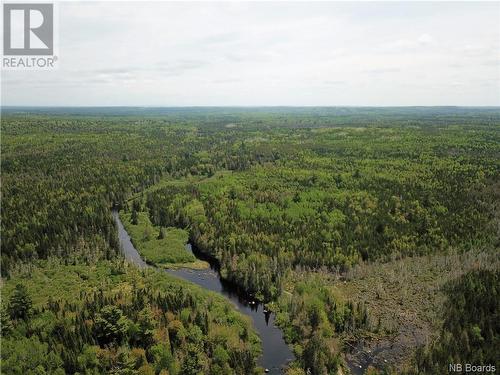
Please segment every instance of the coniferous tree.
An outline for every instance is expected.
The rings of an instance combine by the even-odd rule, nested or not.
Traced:
[[[134,207],[131,214],[131,222],[133,225],[137,225],[138,223],[138,213],[135,208],[136,207]]]
[[[29,317],[32,309],[32,300],[28,293],[27,288],[21,284],[17,284],[13,293],[9,301],[9,311],[11,318],[16,319],[21,319],[25,320]]]

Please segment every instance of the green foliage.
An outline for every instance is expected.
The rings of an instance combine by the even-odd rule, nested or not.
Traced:
[[[338,336],[368,327],[366,309],[337,297],[324,280],[309,281],[310,273],[343,273],[362,260],[368,262],[473,249],[498,244],[499,110],[492,108],[317,108],[152,109],[129,117],[129,109],[98,110],[99,115],[83,108],[77,117],[63,111],[49,117],[42,108],[35,114],[7,114],[2,117],[2,244],[1,269],[6,281],[2,287],[3,301],[11,301],[2,309],[2,366],[12,373],[74,372],[103,373],[167,373],[252,374],[259,345],[245,320],[220,301],[159,275],[142,275],[127,269],[116,259],[120,250],[110,207],[124,209],[123,220],[137,248],[149,262],[162,265],[195,260],[184,248],[188,238],[201,250],[219,261],[222,276],[238,284],[258,299],[276,302],[287,339],[294,344],[301,369],[294,366],[290,373],[334,371],[340,367]],[[483,318],[464,328],[471,352],[455,352],[444,338],[438,353],[470,354],[479,347],[482,357],[491,355],[484,346],[493,336]],[[99,342],[93,334],[96,326],[104,332],[111,320],[109,339]],[[29,294],[14,290],[20,279]],[[106,305],[118,309],[107,318]],[[450,321],[449,331],[461,334]]]
[[[10,319],[10,315],[7,310],[3,307],[0,310],[0,321],[1,337],[5,337],[9,335],[12,331],[13,327],[12,323]]]
[[[170,347],[168,345],[159,343],[151,348],[151,353],[154,358],[154,362],[156,365],[156,371],[159,372],[163,369],[169,370],[169,372],[174,373],[176,372],[174,367],[174,359],[172,355]]]
[[[125,213],[120,215],[125,228],[131,237],[132,241],[144,260],[153,264],[160,266],[166,266],[170,264],[194,262],[196,259],[193,254],[186,250],[186,244],[188,240],[188,234],[185,230],[171,227],[165,228],[159,228],[151,224],[150,220],[147,214],[143,212],[137,212],[138,222],[135,226],[132,222],[132,215]],[[160,236],[156,235],[159,232],[163,234]]]
[[[60,356],[56,351],[49,349],[48,343],[40,341],[36,335],[29,337],[4,338],[2,341],[2,350],[1,354],[2,362],[2,373],[16,375],[37,375],[48,374],[61,375],[65,374],[63,366],[63,361]]]
[[[340,350],[341,346],[340,338],[346,334],[370,329],[367,310],[364,305],[351,303],[338,295],[333,287],[326,286],[325,280],[318,276],[304,274],[289,282],[293,285],[293,293],[283,293],[278,300],[277,322],[283,329],[287,341],[293,344],[295,353],[303,369],[312,374],[336,373],[342,366],[342,362]]]
[[[102,308],[96,317],[94,327],[94,334],[100,345],[117,344],[119,345],[123,343],[128,331],[130,323],[123,313],[118,307],[107,305]]]
[[[447,300],[443,309],[444,320],[439,338],[426,347],[420,348],[417,352],[414,372],[420,374],[432,374],[446,372],[449,364],[457,364],[491,365],[499,369],[500,363],[497,350],[500,346],[500,271],[480,270],[474,270],[449,283],[446,287]]]
[[[130,223],[133,225],[137,225],[138,223],[138,214],[135,208],[132,211],[130,219]]]
[[[203,354],[198,347],[192,344],[188,344],[188,350],[187,355],[184,359],[181,369],[181,374],[192,375],[202,375],[206,373]]]
[[[21,319],[26,320],[30,315],[32,307],[32,302],[31,298],[28,294],[26,287],[22,284],[16,284],[15,289],[10,298],[8,307],[11,319]]]
[[[150,306],[146,306],[144,309],[139,312],[137,320],[138,328],[137,334],[137,338],[138,346],[147,348],[151,346],[154,342],[154,328],[157,324],[156,320],[154,317]]]
[[[499,151],[498,145],[484,140],[499,138],[495,127],[435,126],[424,121],[420,126],[408,127],[333,128],[311,129],[268,129],[232,131],[240,138],[232,144],[246,162],[231,173],[183,183],[164,183],[146,193],[146,203],[152,223],[162,226],[182,226],[190,229],[191,238],[200,250],[218,259],[223,276],[240,285],[260,299],[268,301],[277,298],[289,270],[298,268],[312,270],[346,271],[361,260],[387,260],[397,257],[426,255],[457,248],[463,251],[495,241],[492,220],[495,214],[494,195],[488,193],[498,175],[499,165],[494,155]]]
[[[131,374],[167,371],[171,374],[194,373],[208,373],[220,366],[220,357],[215,361],[210,354],[218,347],[227,353],[231,360],[223,366],[232,374],[245,375],[256,368],[256,359],[260,352],[260,342],[250,326],[250,321],[232,309],[230,304],[221,297],[184,282],[179,281],[162,272],[150,270],[144,273],[126,263],[119,262],[122,273],[110,277],[113,268],[118,264],[103,261],[94,279],[80,279],[80,283],[70,284],[72,299],[58,298],[50,294],[43,299],[39,296],[26,318],[11,326],[2,338],[2,371],[8,374],[72,373],[107,374]],[[54,263],[46,263],[43,268],[33,267],[30,274],[13,274],[11,280],[7,280],[2,292],[11,301],[22,290],[23,300],[27,300],[40,284],[50,287],[45,275],[52,275],[56,280],[63,275],[70,279],[81,270],[76,266],[66,266]],[[31,279],[23,289],[17,287],[19,279]],[[250,333],[244,338],[240,333],[243,329]]]

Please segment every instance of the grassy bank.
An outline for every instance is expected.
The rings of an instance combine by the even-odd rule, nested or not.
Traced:
[[[209,267],[207,263],[199,260],[190,252],[186,250],[186,245],[188,241],[188,234],[186,230],[171,227],[161,228],[153,225],[150,220],[146,212],[138,212],[137,220],[137,224],[132,224],[131,213],[120,213],[120,217],[126,230],[130,236],[133,243],[145,261],[160,267],[171,268],[184,267],[198,269]]]

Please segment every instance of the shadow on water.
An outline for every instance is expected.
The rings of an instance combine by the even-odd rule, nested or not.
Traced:
[[[239,289],[233,284],[221,279],[218,270],[218,264],[214,259],[202,254],[188,243],[186,250],[192,252],[199,259],[207,261],[210,265],[210,269],[194,270],[185,268],[166,270],[165,272],[193,283],[224,296],[234,305],[237,310],[251,318],[254,326],[262,342],[263,354],[258,360],[258,364],[264,368],[269,369],[269,374],[282,374],[281,369],[294,359],[294,355],[286,344],[281,330],[274,325],[275,319],[274,314],[266,310],[264,305],[252,300],[250,296]],[[142,268],[149,266],[141,257],[133,245],[118,215],[118,211],[114,210],[113,215],[117,225],[120,244],[126,259]]]

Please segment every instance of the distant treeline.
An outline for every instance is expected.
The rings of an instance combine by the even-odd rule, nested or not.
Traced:
[[[110,208],[130,206],[130,210],[146,211],[155,226],[184,226],[200,249],[219,259],[222,276],[235,282],[257,298],[276,304],[281,323],[299,361],[295,374],[308,370],[313,374],[331,373],[343,365],[337,335],[359,329],[372,329],[365,306],[350,303],[325,286],[314,288],[315,278],[306,272],[322,271],[337,275],[359,262],[486,247],[498,246],[498,215],[500,160],[500,113],[498,108],[414,108],[193,108],[171,109],[104,108],[52,109],[3,108],[2,131],[2,274],[11,285],[36,268],[49,275],[48,261],[87,269],[118,260],[119,246]],[[47,355],[46,345],[63,345],[67,332],[79,332],[73,350],[54,352],[61,369],[76,371],[86,346],[106,349],[109,345],[95,337],[97,322],[86,322],[90,311],[140,325],[133,295],[107,298],[84,293],[80,307],[61,301],[65,307],[50,308],[46,299],[32,314],[52,314],[46,322],[60,322],[64,327],[34,328],[12,309],[2,314],[13,322],[15,335],[8,347],[2,342],[2,359],[25,349],[14,347],[25,338]],[[256,352],[244,350],[243,358],[224,347],[232,371],[246,371],[241,361],[253,366]],[[182,368],[185,358],[200,358],[202,369],[213,368],[212,359],[190,353],[189,338],[173,361]],[[179,314],[157,305],[156,293],[144,292],[152,314]],[[185,305],[185,328],[191,325],[203,306]],[[10,305],[36,297],[20,288]],[[229,328],[246,346],[250,340],[244,330],[237,334],[233,322],[227,322]],[[127,333],[115,347],[135,348],[133,338]],[[156,357],[147,346],[142,345],[148,365],[157,366]],[[155,330],[168,330],[169,319],[158,318]],[[198,348],[207,346],[204,325],[198,325],[202,333]],[[103,353],[95,366],[106,369],[107,357]],[[121,305],[120,311],[102,310],[106,305]],[[132,208],[131,198],[141,200],[139,207]],[[295,284],[295,275],[304,273],[304,278]],[[475,330],[466,333],[471,342]],[[287,286],[294,294],[284,296]]]

